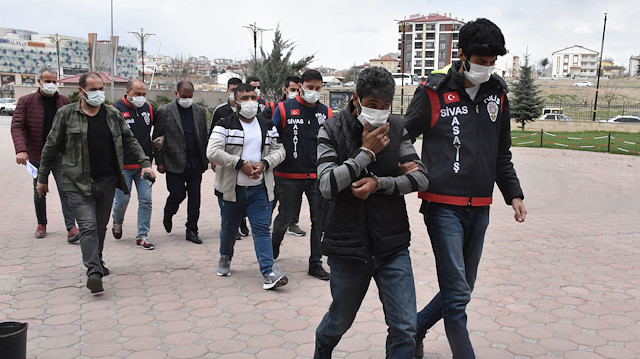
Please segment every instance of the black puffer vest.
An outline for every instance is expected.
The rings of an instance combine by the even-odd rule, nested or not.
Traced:
[[[352,194],[351,189],[347,188],[341,192],[332,200],[323,199],[321,215],[322,243],[322,253],[328,256],[339,256],[366,260],[381,259],[409,246],[410,242],[409,224],[404,196],[373,193],[365,200],[359,199]],[[330,141],[338,153],[338,164],[357,155],[362,144],[362,126],[358,120],[353,117],[349,109],[342,111],[333,118],[326,121],[323,125],[328,134]],[[377,160],[369,165],[358,178],[374,175],[379,177],[399,175],[399,149],[404,129],[402,119],[392,116],[389,120],[391,127],[388,135],[391,140],[388,146],[376,155]]]

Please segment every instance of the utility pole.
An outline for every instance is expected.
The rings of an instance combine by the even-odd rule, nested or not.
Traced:
[[[117,43],[114,43],[115,39],[113,33],[113,0],[111,0],[111,38],[110,36],[111,42],[112,58],[111,75],[110,73],[111,81],[110,91],[111,101],[114,102],[115,100],[114,88],[115,82],[114,80],[116,61]]]
[[[602,37],[600,56],[598,64],[597,75],[597,81],[595,99],[594,103],[593,116],[592,121],[596,122],[596,117],[597,105],[599,89],[600,80],[602,64],[603,54],[603,49],[605,36],[607,17],[607,13],[605,13],[604,19],[604,23]]]
[[[140,42],[141,43],[141,47],[142,69],[142,80],[144,84],[145,76],[145,70],[144,49],[144,44],[150,36],[154,36],[156,34],[148,33],[144,34],[144,29],[142,28],[141,27],[140,32],[128,32],[135,35]]]
[[[67,39],[62,38],[56,33],[54,37],[47,37],[51,42],[55,44],[56,48],[57,60],[57,69],[59,78],[62,78],[62,70],[60,64],[60,44],[61,40],[62,42],[66,40]]]
[[[266,31],[271,31],[274,29],[268,29],[258,28],[256,24],[256,22],[252,23],[254,24],[250,24],[247,26],[243,26],[243,27],[248,29],[253,33],[254,53],[254,58],[257,62],[257,34]]]
[[[402,20],[395,20],[402,28],[401,50],[401,69],[400,69],[402,81],[402,87],[404,87],[404,83],[405,63],[404,59],[405,45],[406,21],[406,17]]]

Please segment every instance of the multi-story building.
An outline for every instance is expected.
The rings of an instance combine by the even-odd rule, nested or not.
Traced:
[[[370,59],[369,63],[371,67],[380,67],[384,68],[390,72],[394,73],[398,72],[398,67],[400,62],[397,57],[393,57],[389,55],[385,55],[374,59]]]
[[[629,60],[629,76],[634,77],[640,77],[640,55],[638,56],[631,56]]]
[[[464,24],[464,19],[452,18],[450,13],[441,15],[436,13],[431,13],[426,16],[420,14],[412,15],[408,19],[399,22],[399,33],[398,48],[401,53],[402,62],[400,66],[400,72],[415,74],[422,78],[426,77],[431,71],[444,67],[458,57],[458,42],[459,30]],[[404,32],[404,42],[402,37]]]
[[[598,59],[599,54],[597,51],[591,50],[579,45],[575,45],[564,49],[553,52],[552,67],[552,77],[597,77]]]

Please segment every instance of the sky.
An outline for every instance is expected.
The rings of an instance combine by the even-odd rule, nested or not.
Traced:
[[[255,22],[259,28],[274,29],[279,26],[284,38],[292,42],[295,46],[292,58],[296,60],[311,54],[316,55],[311,67],[322,66],[341,69],[365,63],[372,59],[390,52],[397,52],[398,30],[396,21],[414,14],[447,13],[466,21],[481,17],[489,18],[502,29],[509,52],[522,58],[527,52],[534,63],[545,57],[551,60],[553,52],[574,45],[579,45],[600,52],[604,19],[604,14],[608,12],[603,58],[614,58],[615,64],[628,67],[630,55],[640,55],[640,27],[637,22],[640,18],[640,7],[635,0],[599,1],[590,0],[478,1],[402,0],[344,1],[332,0],[314,1],[247,0],[243,1],[195,0],[113,0],[114,34],[120,37],[120,44],[138,46],[140,42],[128,31],[143,31],[156,34],[144,44],[148,55],[162,54],[172,56],[206,56],[210,59],[218,58],[247,59],[253,55],[253,33],[244,27]],[[0,13],[0,26],[86,38],[88,32],[97,32],[99,40],[108,40],[111,32],[110,1],[62,0],[51,1],[27,0],[23,1],[6,1]],[[258,41],[258,52],[261,42],[266,52],[272,49],[273,31],[265,31]]]

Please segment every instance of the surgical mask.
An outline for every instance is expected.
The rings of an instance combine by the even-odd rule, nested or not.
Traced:
[[[193,102],[193,98],[179,98],[178,101],[180,106],[184,107],[182,108],[187,108],[191,107]]]
[[[58,88],[56,84],[54,83],[43,83],[42,90],[44,94],[48,95],[52,95],[56,93]]]
[[[300,96],[304,101],[310,104],[314,104],[318,101],[320,97],[320,93],[317,91],[315,91],[307,89],[303,89],[304,94]]]
[[[229,92],[229,100],[234,101],[235,99],[235,95],[232,91],[230,94]]]
[[[260,97],[261,92],[259,88],[256,88],[255,91],[257,96]]]
[[[238,103],[239,108],[240,106],[239,112],[240,116],[241,116],[247,119],[250,119],[255,117],[257,113],[259,105],[257,101],[244,101],[246,102]]]
[[[288,99],[295,99],[297,97],[298,93],[298,92],[293,91],[295,92],[288,92],[287,95]]]
[[[365,121],[369,123],[372,128],[377,128],[387,123],[390,114],[390,110],[381,110],[370,108],[363,106],[360,102],[360,113],[357,118],[364,127]]]
[[[472,63],[471,64],[467,59],[466,63],[469,68],[465,67],[464,75],[468,81],[475,85],[479,85],[488,81],[489,80],[494,69],[494,66],[485,66]]]
[[[134,107],[139,108],[143,106],[146,102],[146,98],[143,96],[133,96],[135,97],[128,96],[127,99]]]
[[[87,104],[92,107],[97,107],[99,106],[104,102],[105,98],[105,92],[100,90],[92,91],[86,92],[88,91],[83,90],[84,93],[85,91],[86,96],[84,96],[84,98]]]

